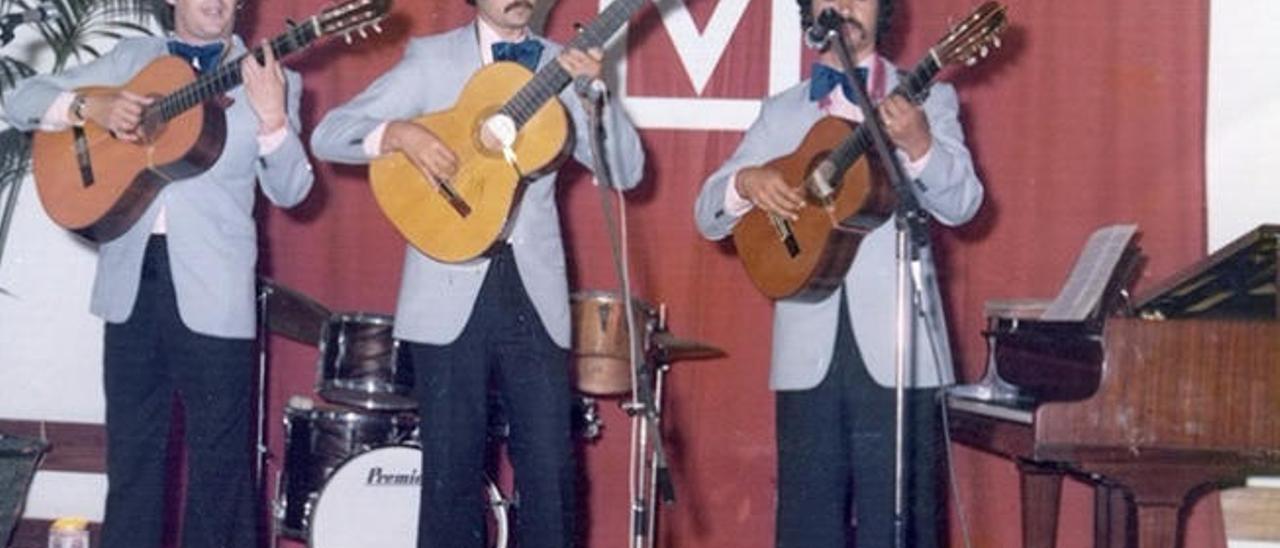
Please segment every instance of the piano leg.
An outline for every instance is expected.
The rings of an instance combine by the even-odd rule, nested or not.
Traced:
[[[1022,501],[1023,548],[1055,548],[1060,495],[1063,472],[1056,467],[1019,459],[1020,485]]]
[[[1110,482],[1125,485],[1132,494],[1132,501],[1136,508],[1137,542],[1105,546],[1135,546],[1139,548],[1177,548],[1181,546],[1184,525],[1182,511],[1209,488],[1243,484],[1243,479],[1240,464],[1200,464],[1145,462],[1127,462],[1123,463],[1090,463],[1081,466],[1091,472],[1100,474]],[[1132,533],[1126,533],[1126,537],[1132,538]],[[1112,534],[1111,539],[1122,538]]]
[[[1117,485],[1106,483],[1095,483],[1094,533],[1094,547],[1099,548],[1127,548],[1131,546],[1133,529],[1131,519],[1131,505],[1123,488]]]
[[[1180,505],[1157,503],[1143,504],[1139,503],[1137,509],[1138,517],[1139,537],[1138,548],[1171,548],[1177,546],[1180,529],[1179,518]]]

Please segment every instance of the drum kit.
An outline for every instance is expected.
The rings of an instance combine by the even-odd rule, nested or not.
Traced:
[[[264,278],[259,290],[260,338],[275,333],[305,344],[318,346],[316,393],[323,403],[306,396],[292,396],[284,410],[284,459],[276,481],[272,510],[274,541],[284,538],[305,542],[310,548],[416,547],[420,475],[419,423],[413,391],[413,365],[392,335],[393,317],[369,313],[334,313],[303,294]],[[574,425],[578,435],[589,440],[599,437],[601,426],[595,398],[633,396],[619,405],[633,417],[632,448],[633,512],[638,502],[647,514],[638,522],[646,531],[653,531],[653,494],[661,471],[645,467],[662,461],[658,428],[662,377],[672,362],[723,356],[723,352],[712,346],[671,336],[665,329],[665,307],[656,309],[635,299],[629,308],[617,294],[593,290],[572,295],[573,349],[575,380]],[[519,511],[491,480],[483,486],[488,518],[490,546],[507,547],[509,511]],[[262,487],[267,453],[265,442],[265,401],[259,390],[258,482]],[[259,362],[259,386],[265,386],[266,344]],[[505,426],[495,424],[490,437],[502,438]],[[631,355],[641,356],[641,367],[633,366]],[[634,344],[628,326],[637,333]],[[632,323],[625,318],[630,307]]]

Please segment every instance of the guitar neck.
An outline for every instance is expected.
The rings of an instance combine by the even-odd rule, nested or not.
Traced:
[[[528,83],[521,88],[499,111],[512,118],[518,127],[522,127],[537,111],[540,107],[557,94],[570,83],[571,77],[558,63],[552,62],[541,68]],[[585,50],[594,47],[601,47],[647,0],[617,0],[612,3],[589,25],[581,29],[577,36],[567,45],[568,48]]]
[[[916,65],[913,70],[905,75],[891,93],[891,95],[901,95],[917,105],[921,104],[927,96],[926,92],[941,69],[935,55],[931,52]],[[836,173],[842,174],[868,150],[872,147],[873,143],[870,133],[865,124],[861,124],[828,155],[837,168]]]
[[[159,116],[162,121],[166,122],[209,99],[222,94],[240,85],[242,81],[240,66],[243,59],[250,55],[260,62],[264,59],[265,53],[261,46],[228,62],[222,64],[212,72],[201,76],[189,84],[165,96],[151,107],[152,116]],[[309,46],[319,36],[319,28],[314,17],[301,25],[293,26],[287,31],[273,38],[268,44],[277,59],[282,59]]]

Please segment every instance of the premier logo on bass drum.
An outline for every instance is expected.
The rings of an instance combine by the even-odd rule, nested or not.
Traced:
[[[414,469],[406,473],[384,473],[383,468],[379,466],[374,466],[369,469],[366,481],[366,485],[373,486],[416,486],[421,484],[421,475],[418,469]]]

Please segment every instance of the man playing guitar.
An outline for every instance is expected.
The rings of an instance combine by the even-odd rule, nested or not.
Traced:
[[[268,49],[263,63],[247,56],[240,68],[245,85],[228,93],[225,142],[220,156],[206,171],[167,183],[134,224],[116,238],[101,243],[91,304],[92,312],[106,320],[104,343],[108,491],[101,545],[107,548],[159,548],[166,511],[166,451],[174,397],[183,401],[188,469],[182,540],[185,547],[255,547],[257,495],[252,476],[251,396],[254,367],[256,230],[253,215],[256,185],[276,206],[289,207],[301,201],[312,187],[311,169],[298,134],[298,111],[302,88],[299,75],[283,70]],[[216,69],[221,60],[245,52],[245,44],[233,32],[237,0],[167,0],[174,10],[171,36],[127,38],[101,58],[59,74],[33,77],[20,83],[5,100],[8,115],[15,128],[55,131],[92,122],[116,139],[133,142],[140,140],[139,122],[152,99],[126,91],[83,93],[74,90],[88,86],[120,86],[151,62],[165,55],[180,55],[201,72]]]
[[[778,462],[777,546],[781,548],[843,548],[849,543],[851,516],[856,514],[856,546],[894,546],[893,506],[894,498],[894,223],[890,219],[865,236],[837,289],[812,302],[788,298],[775,300],[771,384],[776,393]],[[963,223],[976,214],[984,192],[964,143],[954,88],[937,84],[920,108],[898,95],[885,96],[898,84],[899,72],[877,52],[877,41],[886,35],[894,2],[890,0],[798,0],[805,31],[824,10],[834,9],[844,21],[839,27],[865,77],[869,94],[921,205],[947,226]],[[730,159],[705,181],[694,209],[698,229],[710,240],[726,238],[741,218],[755,207],[793,221],[802,208],[818,207],[803,191],[788,185],[777,170],[761,166],[798,146],[808,130],[827,115],[862,122],[862,112],[845,89],[849,82],[833,44],[821,52],[810,79],[765,100],[760,114]],[[941,444],[937,418],[936,387],[953,379],[933,267],[926,250],[921,269],[926,320],[918,320],[915,369],[907,371],[908,412],[906,473],[909,478],[906,546],[940,546],[939,512],[944,506],[937,496]]]
[[[418,546],[484,547],[485,528],[483,495],[488,390],[491,380],[498,388],[510,427],[508,445],[521,506],[515,532],[520,546],[558,548],[574,544],[575,468],[570,436],[569,305],[565,260],[555,196],[555,170],[527,176],[504,236],[480,258],[452,263],[433,259],[411,245],[407,249],[396,314],[395,335],[406,343],[415,367],[423,447],[422,494]],[[427,178],[422,184],[447,184],[460,170],[457,152],[431,130],[411,120],[419,115],[440,111],[458,103],[463,86],[478,69],[496,61],[518,61],[530,70],[556,62],[572,77],[597,78],[601,67],[601,51],[566,49],[533,34],[528,27],[536,2],[528,0],[473,0],[478,17],[463,27],[411,40],[401,61],[350,101],[328,113],[314,131],[311,145],[318,158],[360,165],[383,155],[402,154]],[[606,148],[616,185],[630,189],[640,182],[644,157],[638,135],[618,104],[611,102],[603,109],[602,121],[608,136]],[[587,117],[572,89],[559,93],[576,136],[571,153],[578,162],[592,167]]]

